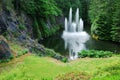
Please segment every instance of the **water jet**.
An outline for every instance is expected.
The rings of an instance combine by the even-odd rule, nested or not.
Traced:
[[[66,17],[65,19],[65,30],[63,31],[62,38],[64,39],[65,45],[65,49],[68,49],[69,51],[69,56],[70,60],[73,60],[78,58],[78,52],[79,52],[84,49],[86,49],[84,43],[85,45],[85,42],[89,40],[89,34],[88,36],[87,32],[83,31],[83,28],[84,24],[82,18],[79,19],[79,9],[78,7],[76,13],[75,17],[75,21],[72,21],[72,8],[70,8],[69,15],[69,22]]]

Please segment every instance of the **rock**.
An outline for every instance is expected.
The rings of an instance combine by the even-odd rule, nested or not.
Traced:
[[[62,60],[63,57],[61,55],[55,54],[54,58],[58,60]]]
[[[25,42],[23,41],[27,40],[27,36],[26,33],[22,33],[22,34],[18,36],[17,40],[20,42]]]
[[[0,34],[1,34],[7,30],[7,28],[3,20],[3,18],[1,14],[0,16]]]
[[[8,22],[8,27],[9,25],[8,29],[10,32],[14,32],[18,31],[18,29],[15,23],[13,22]]]
[[[12,56],[11,51],[8,44],[6,39],[4,37],[0,36],[0,60],[3,59],[7,59],[11,57]]]

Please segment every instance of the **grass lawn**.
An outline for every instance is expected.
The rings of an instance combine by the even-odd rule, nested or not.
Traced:
[[[61,75],[65,77],[68,77],[72,75],[68,75],[64,76],[64,74],[71,73],[71,72],[76,73],[85,73],[92,77],[88,79],[95,80],[120,80],[120,56],[115,56],[108,58],[84,58],[75,60],[68,63],[63,63],[59,61],[52,58],[46,57],[41,57],[41,58],[37,56],[31,55],[29,56],[27,56],[22,62],[18,62],[21,64],[19,64],[8,71],[5,71],[0,74],[0,80],[52,80],[57,79],[58,76]],[[61,80],[65,80],[67,79],[62,79],[61,77]],[[83,80],[85,79],[81,79],[79,80]]]

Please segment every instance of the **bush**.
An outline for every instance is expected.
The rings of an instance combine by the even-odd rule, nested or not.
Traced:
[[[99,50],[101,51],[95,50],[81,50],[83,51],[79,52],[79,57],[84,58],[84,57],[97,58],[102,58],[111,57],[113,53],[109,51],[105,51]]]
[[[54,57],[56,53],[54,50],[46,48],[46,54],[51,57]]]
[[[22,51],[23,55],[28,53],[30,51],[27,49],[25,49]]]
[[[64,57],[58,53],[57,54],[54,50],[46,48],[46,55],[54,58],[63,62],[68,62],[68,59],[65,57]]]
[[[24,49],[20,51],[19,50],[17,56],[15,57],[18,57],[28,53],[30,51],[28,49]]]
[[[2,59],[1,61],[0,59],[0,63],[10,62],[9,61],[11,60],[9,59]]]
[[[7,59],[2,59],[1,58],[0,63],[8,62],[14,58],[14,56],[12,55]]]
[[[64,62],[64,63],[68,62],[68,60],[65,56],[63,59],[62,57],[62,62]]]
[[[9,59],[10,59],[10,60],[14,58],[14,56],[12,54]]]

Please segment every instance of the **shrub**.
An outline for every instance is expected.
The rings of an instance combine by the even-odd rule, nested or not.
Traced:
[[[22,51],[23,55],[28,53],[29,52],[28,49],[25,49]]]
[[[20,30],[25,30],[26,29],[24,25],[22,24],[20,24],[19,27]]]
[[[62,62],[64,62],[64,63],[68,62],[68,60],[65,56],[63,59],[62,57]]]
[[[7,59],[2,59],[1,58],[0,63],[8,62],[14,58],[14,56],[12,55]]]
[[[51,57],[54,57],[56,53],[55,52],[54,50],[46,48],[46,54]]]
[[[113,52],[108,51],[104,51],[100,50],[101,51],[95,50],[81,50],[83,51],[79,52],[79,57],[84,58],[85,57],[98,58],[102,58],[111,57],[113,53]]]
[[[24,49],[19,51],[18,52],[16,57],[18,57],[28,53],[30,51],[28,49]]]
[[[54,58],[63,62],[68,62],[68,59],[65,57],[64,57],[58,53],[57,54],[54,50],[46,48],[46,55]]]
[[[0,59],[0,63],[10,62],[9,61],[11,60],[9,59],[2,59],[1,61]]]
[[[10,60],[14,58],[14,56],[12,54],[9,59],[10,59]]]

